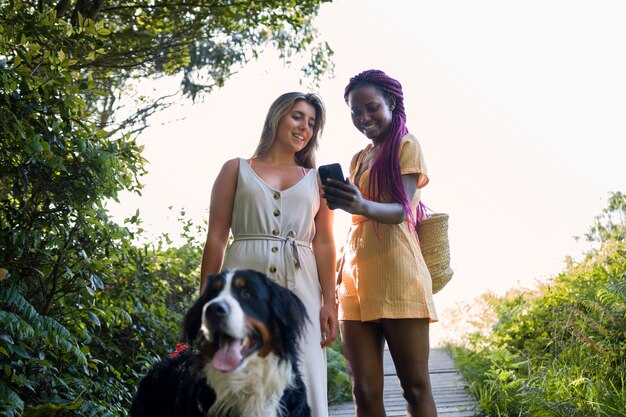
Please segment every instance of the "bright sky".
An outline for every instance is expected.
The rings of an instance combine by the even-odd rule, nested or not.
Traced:
[[[596,215],[605,207],[610,191],[626,191],[626,56],[624,52],[626,5],[622,0],[576,1],[534,0],[522,2],[484,1],[415,1],[338,0],[323,6],[315,25],[334,50],[335,78],[324,80],[319,90],[328,108],[326,128],[320,144],[318,163],[340,162],[347,173],[351,156],[369,142],[353,127],[342,94],[349,77],[365,69],[378,68],[399,80],[403,85],[409,130],[420,139],[432,181],[422,192],[422,199],[432,210],[449,213],[453,279],[434,299],[440,311],[456,302],[467,301],[489,290],[501,293],[514,286],[528,285],[562,271],[566,255],[577,259],[586,246],[584,236]],[[184,103],[159,114],[138,140],[146,146],[144,156],[150,161],[142,198],[124,195],[121,206],[110,210],[120,219],[139,208],[149,233],[178,235],[177,212],[182,208],[199,223],[207,218],[212,183],[223,162],[236,156],[249,157],[256,147],[268,106],[282,92],[307,89],[299,84],[300,72],[282,67],[270,53],[259,62],[245,68],[222,89],[214,92],[201,103]],[[338,211],[336,218],[336,239],[339,246],[344,241],[349,218]],[[160,90],[175,88],[177,83],[159,85]]]

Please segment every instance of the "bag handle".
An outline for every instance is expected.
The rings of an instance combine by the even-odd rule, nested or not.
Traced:
[[[420,200],[416,209],[416,221],[418,224],[423,220],[429,217],[430,217],[430,215],[435,213],[436,212],[427,206]],[[430,212],[431,214],[428,213]]]

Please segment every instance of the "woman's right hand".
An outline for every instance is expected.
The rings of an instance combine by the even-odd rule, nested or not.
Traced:
[[[323,186],[323,197],[327,200],[329,208],[334,209],[339,208],[353,215],[360,215],[384,224],[398,224],[403,222],[406,218],[406,214],[403,207],[400,203],[390,202],[377,202],[366,199],[361,193],[358,187],[348,180],[344,183],[339,181],[330,180],[329,185]],[[417,174],[402,175],[402,179],[406,194],[411,199],[415,193],[417,185]]]
[[[333,179],[329,179],[328,185],[322,186],[324,192],[323,197],[327,200],[329,208],[334,209],[341,209],[349,213],[353,214],[364,215],[367,201],[362,195],[358,187],[346,179],[345,182],[337,181]]]

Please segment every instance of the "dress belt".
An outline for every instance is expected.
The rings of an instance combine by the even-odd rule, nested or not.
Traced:
[[[301,267],[299,252],[299,247],[312,248],[311,242],[303,241],[295,239],[295,232],[290,231],[286,237],[263,234],[244,234],[235,236],[232,242],[251,240],[261,240],[285,242],[291,246],[291,253],[293,269],[291,271],[287,271],[287,278],[288,288],[292,290],[295,288],[295,269]]]

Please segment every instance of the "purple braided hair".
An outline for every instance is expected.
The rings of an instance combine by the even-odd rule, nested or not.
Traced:
[[[406,117],[403,99],[402,87],[400,82],[390,77],[380,70],[366,70],[351,78],[344,91],[344,99],[347,103],[351,91],[361,86],[372,86],[381,91],[383,95],[387,97],[391,96],[395,97],[395,107],[392,112],[392,119],[381,145],[381,150],[372,165],[369,181],[369,190],[377,190],[373,198],[380,203],[382,195],[388,195],[391,200],[402,205],[411,225],[416,226],[416,216],[413,212],[410,202],[402,184],[399,161],[399,145],[401,140],[408,132],[406,125]]]

